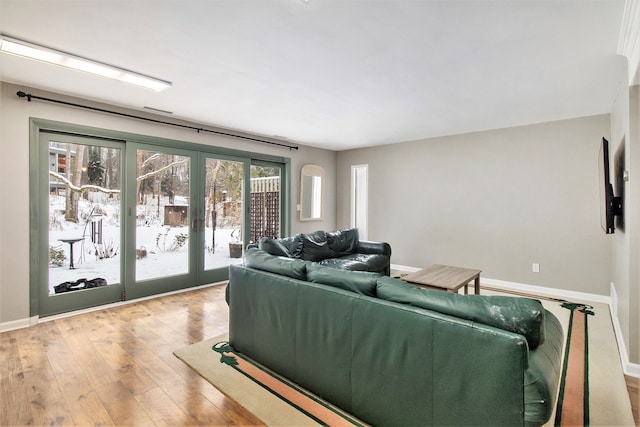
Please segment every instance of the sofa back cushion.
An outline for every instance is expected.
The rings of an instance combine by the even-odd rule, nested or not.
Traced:
[[[304,260],[275,256],[257,248],[250,248],[244,252],[244,265],[248,267],[270,272],[301,280],[306,280],[307,274],[307,264]]]
[[[291,257],[288,247],[284,245],[280,239],[274,239],[266,237],[263,237],[259,239],[258,248],[272,255],[278,256]]]
[[[527,340],[530,349],[534,349],[544,342],[544,309],[540,301],[528,298],[500,296],[464,295],[449,293],[437,290],[427,290],[393,278],[382,276],[377,281],[376,293],[378,298],[423,308],[484,324],[523,335]]]
[[[302,233],[294,236],[277,239],[262,237],[259,241],[258,248],[272,255],[289,257],[294,258],[301,258],[303,248],[302,237]]]
[[[376,297],[376,291],[377,281],[380,275],[375,273],[361,272],[355,272],[326,267],[311,262],[307,267],[307,280],[313,282],[339,288],[372,297]]]
[[[331,253],[329,247],[327,239],[327,233],[323,231],[318,231],[306,234],[302,234],[302,259],[310,261],[319,261],[331,257]]]
[[[351,228],[327,233],[327,239],[332,258],[339,257],[351,254],[355,252],[358,246],[359,238],[358,228]]]

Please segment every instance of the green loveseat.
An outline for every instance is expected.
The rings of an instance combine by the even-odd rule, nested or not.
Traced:
[[[274,256],[253,247],[245,252],[244,265],[231,265],[227,296],[230,312],[230,343],[235,349],[371,425],[425,426],[432,425],[517,426],[541,425],[549,419],[554,406],[560,374],[563,333],[558,320],[535,299],[495,296],[461,295],[425,290],[392,278],[372,273],[337,270],[306,261]]]
[[[294,236],[279,239],[261,238],[257,244],[252,245],[248,247],[257,247],[262,250],[273,255],[316,262],[322,265],[345,270],[374,272],[389,276],[390,270],[391,246],[385,242],[361,241],[357,228],[351,228],[331,232],[317,231],[310,233],[301,233]]]

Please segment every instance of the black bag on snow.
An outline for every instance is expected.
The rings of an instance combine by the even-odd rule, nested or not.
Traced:
[[[54,293],[61,293],[79,290],[98,287],[104,286],[108,285],[106,279],[102,278],[96,278],[89,280],[85,278],[81,278],[74,282],[70,281],[64,282],[58,285],[54,286]]]

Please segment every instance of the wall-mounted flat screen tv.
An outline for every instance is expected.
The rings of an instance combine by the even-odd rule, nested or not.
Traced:
[[[607,234],[613,234],[615,231],[615,217],[622,214],[622,198],[615,196],[610,179],[609,166],[609,145],[607,140],[603,136],[600,151],[599,157],[600,179],[600,197],[601,223],[602,227]]]

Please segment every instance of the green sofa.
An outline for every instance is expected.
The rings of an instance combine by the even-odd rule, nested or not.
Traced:
[[[406,426],[449,425],[500,426],[541,425],[550,418],[555,402],[560,374],[563,333],[558,320],[535,299],[496,296],[462,295],[422,289],[399,280],[373,273],[338,270],[302,260],[274,256],[255,248],[245,251],[244,265],[231,265],[227,296],[230,311],[229,334],[232,347],[369,424]]]
[[[277,239],[262,237],[258,243],[248,246],[258,248],[273,255],[316,262],[322,265],[344,270],[374,272],[389,276],[390,270],[391,246],[385,242],[361,241],[357,228],[350,228],[331,232],[317,231],[310,233],[302,233],[289,237]]]

